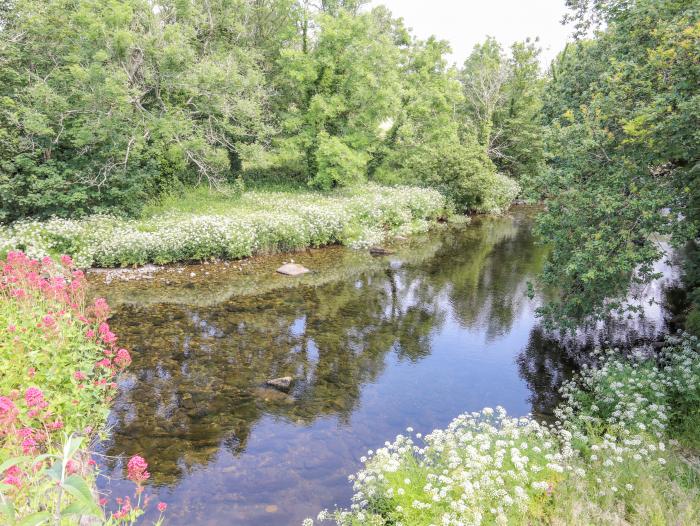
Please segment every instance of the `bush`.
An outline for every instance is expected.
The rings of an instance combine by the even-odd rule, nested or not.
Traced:
[[[103,510],[106,500],[95,501],[94,493],[95,463],[91,458],[88,445],[95,436],[102,433],[116,386],[116,376],[132,361],[128,351],[117,346],[117,339],[106,322],[110,309],[102,298],[88,305],[85,300],[86,283],[82,272],[74,269],[70,257],[64,256],[59,264],[48,258],[39,261],[19,252],[11,252],[3,263],[0,285],[0,431],[0,518],[3,524],[39,524],[58,517],[56,524],[78,524],[83,516],[93,517],[105,524],[132,524],[142,513],[142,484],[147,477],[146,464],[139,456],[136,462],[142,469],[129,471],[137,487],[133,503],[128,496],[113,515],[106,518]]]
[[[321,132],[318,136],[318,146],[315,159],[317,166],[317,171],[308,184],[326,190],[338,186],[348,186],[362,181],[366,170],[367,156],[350,148],[340,139],[325,132]]]
[[[465,146],[455,142],[420,145],[409,152],[398,152],[389,158],[375,174],[375,179],[384,182],[407,182],[437,189],[454,202],[458,210],[462,212],[499,213],[508,208],[520,191],[517,182],[503,175],[495,173],[494,165],[478,145]]]

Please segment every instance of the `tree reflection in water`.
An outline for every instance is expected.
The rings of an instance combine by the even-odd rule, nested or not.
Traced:
[[[412,241],[394,257],[377,259],[332,248],[330,260],[313,259],[318,274],[294,286],[276,277],[236,295],[236,276],[216,287],[186,283],[166,291],[158,284],[114,285],[107,292],[123,299],[111,323],[134,358],[111,415],[112,434],[103,451],[109,456],[140,454],[150,461],[151,484],[174,492],[201,492],[200,497],[219,502],[221,517],[199,510],[194,497],[185,504],[171,501],[171,524],[214,523],[224,517],[238,524],[266,524],[271,518],[259,510],[266,497],[286,506],[289,524],[345,495],[345,476],[356,469],[361,444],[379,446],[396,426],[416,423],[432,427],[440,424],[438,412],[479,409],[460,406],[459,392],[450,400],[424,396],[421,390],[438,390],[444,384],[459,382],[465,367],[484,367],[484,373],[499,375],[502,367],[504,382],[495,392],[516,389],[524,407],[539,415],[551,414],[559,384],[575,370],[579,339],[564,342],[542,332],[534,317],[535,303],[526,298],[527,283],[540,269],[547,250],[535,244],[531,233],[532,211],[520,210],[507,217],[478,219],[470,226],[446,229]],[[472,341],[488,348],[497,341],[508,347],[504,362],[487,363],[504,356],[470,352]],[[264,386],[266,379],[290,375],[298,379],[288,394]],[[197,470],[204,470],[209,486],[205,489],[182,483]],[[418,381],[396,387],[388,379],[409,370]],[[405,390],[404,402],[389,402],[388,389]],[[132,290],[140,298],[150,293],[159,300],[127,302]],[[117,478],[123,466],[113,459],[106,464]],[[330,452],[300,451],[299,441]],[[331,278],[345,260],[352,257],[352,267]],[[266,436],[249,446],[255,433]],[[221,460],[224,452],[240,461]],[[455,346],[465,350],[450,354],[447,349]],[[461,385],[461,391],[468,393],[472,386]]]

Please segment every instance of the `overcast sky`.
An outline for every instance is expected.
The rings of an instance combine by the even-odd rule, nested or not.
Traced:
[[[395,17],[401,17],[419,38],[426,38],[432,35],[450,42],[453,50],[452,60],[461,65],[476,43],[483,41],[487,34],[494,37],[507,47],[515,41],[539,36],[542,49],[542,62],[545,67],[565,45],[571,30],[559,24],[565,12],[564,0],[372,0],[372,6],[383,4],[391,10]]]

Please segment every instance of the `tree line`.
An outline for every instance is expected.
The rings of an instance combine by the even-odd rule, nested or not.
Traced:
[[[366,180],[434,186],[451,196],[461,210],[487,211],[505,208],[519,191],[516,179],[536,174],[542,162],[542,128],[536,120],[543,85],[535,42],[520,42],[507,51],[491,38],[476,48],[462,69],[447,65],[448,43],[435,39],[419,40],[383,6],[370,9],[359,0],[209,0],[203,3],[184,0],[6,0],[0,6],[0,221],[10,221],[25,217],[72,216],[105,211],[135,215],[148,198],[192,184],[224,185],[240,178],[274,176],[326,189]]]
[[[508,50],[489,37],[457,68],[448,63],[449,44],[436,38],[418,39],[382,5],[372,9],[362,0],[5,0],[0,1],[0,223],[28,217],[75,216],[96,212],[136,215],[146,200],[196,183],[218,187],[251,179],[277,178],[326,190],[367,180],[434,187],[450,197],[460,211],[503,211],[518,194],[547,202],[538,226],[540,237],[552,247],[541,282],[562,292],[540,312],[551,324],[571,327],[615,313],[623,316],[641,308],[627,293],[631,283],[645,283],[654,277],[653,264],[661,256],[660,236],[686,248],[685,280],[693,287],[700,284],[697,244],[700,195],[700,4],[694,0],[565,0],[576,37],[542,73],[537,40],[516,43]],[[692,292],[688,320],[700,333],[700,293]]]

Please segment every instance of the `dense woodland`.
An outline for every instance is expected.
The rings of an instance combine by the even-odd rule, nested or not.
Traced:
[[[449,44],[438,39],[419,40],[384,7],[369,8],[363,0],[213,0],[201,3],[182,0],[6,0],[0,3],[0,217],[7,224],[22,218],[77,217],[100,211],[135,217],[149,200],[198,184],[218,189],[244,187],[248,182],[274,179],[327,190],[366,181],[424,186],[439,190],[463,212],[485,212],[502,209],[518,196],[547,202],[538,230],[552,248],[542,285],[558,285],[563,295],[544,309],[545,319],[566,325],[636,309],[622,300],[631,281],[650,280],[652,263],[661,255],[655,235],[671,236],[678,247],[696,239],[699,195],[700,7],[693,0],[566,0],[576,36],[545,72],[540,65],[537,39],[520,42],[507,49],[491,38],[476,46],[463,65],[448,65]],[[689,257],[687,279],[692,285],[700,274]]]

